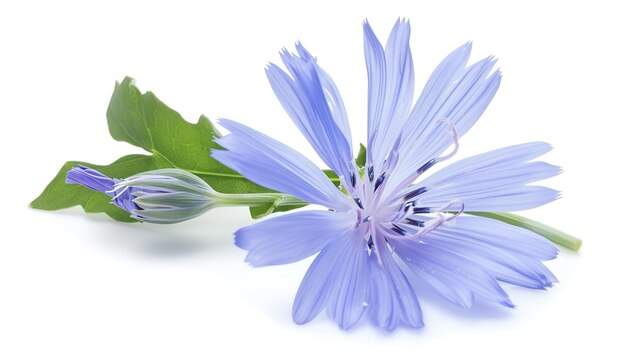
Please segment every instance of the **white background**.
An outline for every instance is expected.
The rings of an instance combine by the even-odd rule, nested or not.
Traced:
[[[530,356],[567,355],[623,356],[625,238],[623,227],[624,102],[625,98],[624,11],[615,2],[479,1],[466,2],[368,1],[359,2],[319,1],[214,2],[207,4],[112,1],[95,4],[61,1],[37,2],[23,1],[0,5],[0,118],[2,122],[2,232],[0,242],[0,357],[97,357],[304,356]],[[322,315],[305,327],[291,323],[291,302],[309,262],[254,270],[243,262],[245,252],[232,245],[232,231],[251,222],[244,210],[217,210],[192,222],[168,227],[117,223],[102,215],[85,215],[77,208],[56,212],[40,212],[27,207],[67,159],[78,159],[103,164],[138,149],[109,139],[104,115],[115,82],[130,74],[142,90],[150,90],[192,122],[202,113],[212,118],[229,117],[266,132],[314,158],[314,154],[291,123],[268,86],[263,69],[268,61],[278,61],[278,50],[301,40],[337,82],[346,102],[355,139],[365,139],[366,105],[366,75],[363,57],[361,23],[367,16],[380,38],[385,39],[398,16],[409,17],[413,27],[412,46],[419,89],[435,65],[451,50],[469,39],[474,41],[473,61],[494,53],[504,74],[501,89],[482,119],[462,141],[458,158],[506,145],[535,140],[549,141],[557,148],[544,159],[564,167],[564,173],[546,184],[564,191],[561,200],[526,214],[585,239],[580,253],[565,252],[549,265],[561,282],[547,292],[506,287],[518,309],[480,306],[468,311],[457,309],[428,294],[422,300],[426,328],[415,331],[401,328],[389,335],[364,323],[345,333]]]

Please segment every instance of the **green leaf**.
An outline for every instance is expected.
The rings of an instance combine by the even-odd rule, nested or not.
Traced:
[[[475,212],[466,212],[469,214],[494,219],[532,231],[561,246],[574,251],[579,251],[583,241],[559,230],[538,222],[515,214],[509,213],[476,212]]]
[[[163,168],[169,167],[182,169],[190,172],[200,177],[216,190],[225,193],[243,193],[264,192],[269,191],[257,185],[213,159],[210,154],[211,149],[220,147],[212,140],[220,135],[211,122],[204,116],[200,116],[198,122],[194,124],[185,121],[180,114],[167,106],[162,102],[151,92],[141,93],[135,85],[133,78],[127,77],[120,83],[116,84],[107,112],[107,119],[111,136],[116,140],[126,142],[142,148],[152,154],[158,167]]]
[[[125,221],[132,221],[124,211],[110,204],[110,199],[107,195],[91,191],[78,185],[65,185],[65,174],[73,165],[84,164],[115,178],[124,178],[148,170],[163,168],[179,168],[190,172],[200,177],[216,190],[223,193],[238,194],[274,192],[252,182],[213,159],[210,154],[211,149],[219,147],[212,139],[221,135],[207,117],[201,115],[197,123],[190,123],[184,120],[180,114],[163,103],[151,92],[141,93],[129,76],[116,85],[106,113],[111,136],[118,141],[123,141],[144,149],[152,155],[133,155],[121,158],[113,164],[106,166],[99,166],[81,162],[67,162],[38,198],[30,204],[34,209],[55,210],[80,205],[88,212],[104,212],[116,220]],[[252,217],[261,217],[276,211],[285,211],[299,207],[292,205],[283,206],[278,199],[274,204],[263,207],[251,208]],[[141,164],[127,162],[141,158]]]
[[[360,168],[361,168],[365,167],[366,163],[366,147],[362,144],[360,144],[360,148],[358,154],[356,158],[356,165]]]
[[[45,210],[57,210],[71,207],[81,205],[87,213],[105,213],[114,219],[119,221],[130,222],[134,221],[127,212],[110,203],[111,199],[108,195],[91,190],[79,185],[73,184],[65,184],[66,172],[77,165],[84,165],[97,170],[108,176],[116,178],[124,178],[143,171],[152,170],[157,168],[152,157],[144,155],[129,155],[119,159],[113,163],[105,166],[91,164],[86,162],[70,161],[64,164],[58,173],[39,196],[29,205],[33,208]]]
[[[339,187],[341,184],[341,182],[339,178],[335,172],[329,169],[324,169],[323,171],[326,175],[331,181],[335,186]]]

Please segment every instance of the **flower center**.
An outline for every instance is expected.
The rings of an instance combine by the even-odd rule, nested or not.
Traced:
[[[441,207],[433,207],[420,205],[420,197],[429,191],[428,187],[415,185],[409,186],[397,192],[393,192],[385,198],[381,198],[381,193],[384,188],[386,178],[385,171],[375,180],[370,180],[371,185],[363,184],[362,198],[352,198],[357,206],[357,226],[363,233],[362,237],[366,242],[371,253],[377,253],[377,247],[391,245],[390,240],[418,240],[429,232],[440,226],[451,222],[464,211],[464,206],[461,200],[453,200]],[[367,174],[363,181],[368,181],[372,176],[373,171],[368,169]],[[431,162],[427,162],[426,166],[432,166]]]
[[[362,170],[362,176],[355,174],[360,171],[356,169],[350,174],[349,181],[342,181],[348,194],[353,198],[358,213],[356,227],[361,230],[370,250],[376,251],[376,246],[391,244],[391,240],[404,239],[418,239],[441,225],[451,222],[464,211],[464,204],[459,200],[452,200],[441,207],[436,207],[420,204],[421,197],[430,191],[428,187],[412,184],[416,179],[436,164],[453,157],[459,148],[457,132],[449,121],[442,119],[449,127],[450,137],[454,146],[452,151],[448,154],[433,158],[427,161],[413,173],[409,173],[404,179],[390,182],[389,176],[398,175],[394,171],[399,162],[399,156],[396,148],[392,149],[379,168],[374,168],[373,164],[369,164]]]

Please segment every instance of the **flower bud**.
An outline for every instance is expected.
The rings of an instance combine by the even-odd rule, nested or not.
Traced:
[[[66,183],[71,184],[80,184],[90,189],[104,193],[112,197],[112,203],[130,213],[133,218],[145,222],[166,224],[184,221],[200,215],[212,208],[220,194],[216,192],[200,178],[183,170],[171,168],[154,170],[138,174],[123,180],[110,178],[95,170],[82,166],[77,166],[67,172]]]

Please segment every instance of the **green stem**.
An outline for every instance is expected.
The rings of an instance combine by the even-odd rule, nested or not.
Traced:
[[[510,213],[478,212],[465,212],[467,214],[494,219],[532,231],[561,246],[574,251],[578,251],[582,244],[582,240],[581,240],[561,231],[544,224],[538,222],[515,214]]]
[[[225,194],[221,193],[216,201],[221,206],[246,206],[251,207],[271,205],[276,206],[296,206],[309,204],[291,195],[277,193],[262,193],[240,194]]]

